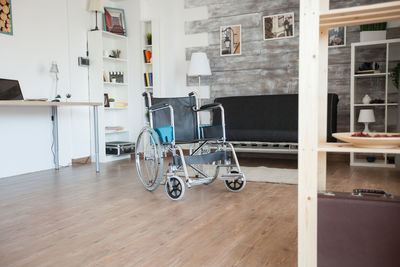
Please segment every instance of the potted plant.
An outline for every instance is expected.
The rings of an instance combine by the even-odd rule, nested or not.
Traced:
[[[115,103],[115,99],[113,98],[109,98],[110,109],[111,108],[113,108]]]
[[[66,96],[66,101],[69,102],[71,98],[72,95],[69,93],[67,93]]]
[[[147,33],[146,36],[148,45],[152,45],[152,34],[151,33]]]
[[[382,23],[378,23],[362,25],[360,27],[360,42],[376,41],[381,40],[386,40],[386,32],[387,24],[388,23],[384,22]]]
[[[399,91],[400,85],[400,63],[398,63],[395,68],[391,71],[390,76],[391,79],[393,84],[398,91],[398,95],[397,118],[397,132],[400,132],[400,89]],[[400,155],[396,155],[395,159],[396,167],[396,168],[400,168]]]
[[[59,102],[61,101],[61,95],[57,94],[54,101]]]

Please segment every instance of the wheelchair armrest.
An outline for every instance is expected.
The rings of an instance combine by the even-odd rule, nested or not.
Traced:
[[[162,103],[164,104],[160,104],[154,105],[150,107],[149,106],[149,111],[155,111],[163,109],[169,107],[170,105],[166,103]]]
[[[218,103],[210,103],[212,104],[207,104],[202,106],[198,109],[192,109],[196,112],[198,112],[202,111],[215,109],[223,107],[222,106],[222,104]]]

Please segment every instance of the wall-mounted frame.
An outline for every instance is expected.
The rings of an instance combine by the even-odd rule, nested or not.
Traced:
[[[228,26],[221,26],[220,29],[220,55],[223,56],[234,56],[241,55],[241,25],[232,25]]]
[[[345,47],[346,45],[346,26],[344,26],[342,27],[330,28],[328,31],[328,46],[329,48],[334,47]]]
[[[290,12],[292,13],[288,13],[266,16],[263,17],[263,30],[264,40],[270,40],[295,37],[294,36],[295,23],[294,18],[294,12]]]
[[[13,35],[13,30],[12,11],[12,7],[11,0],[0,0],[0,33],[9,35]]]
[[[104,7],[103,22],[103,27],[104,31],[105,31],[120,35],[127,36],[126,22],[125,13],[124,9],[108,7]]]

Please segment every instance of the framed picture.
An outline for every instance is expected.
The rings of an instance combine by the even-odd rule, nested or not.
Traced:
[[[109,97],[108,93],[104,93],[104,107],[110,107]]]
[[[11,0],[0,0],[0,33],[6,34],[9,35],[13,35],[13,30],[12,15],[12,11]]]
[[[289,13],[267,16],[263,16],[263,28],[264,40],[269,40],[294,37],[294,12]]]
[[[123,9],[107,7],[104,7],[103,21],[104,31],[110,32],[115,34],[127,36],[126,25],[125,13]]]
[[[330,28],[328,31],[328,47],[342,47],[346,46],[346,27],[344,26],[342,27]]]
[[[223,56],[230,56],[241,55],[241,25],[234,25],[230,26],[224,26],[220,27],[220,55]]]

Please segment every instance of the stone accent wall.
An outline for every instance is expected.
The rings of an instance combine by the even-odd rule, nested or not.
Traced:
[[[202,78],[202,84],[211,86],[211,97],[240,95],[275,94],[298,93],[299,25],[299,0],[185,0],[185,8],[191,8],[207,6],[208,10],[208,20],[185,22],[185,31],[187,35],[203,33],[208,33],[208,47],[194,47],[186,49],[186,57],[188,61],[193,52],[206,52],[209,56],[213,76]],[[347,27],[347,39],[345,47],[329,48],[329,80],[328,84],[329,92],[336,93],[340,96],[338,111],[338,131],[349,131],[350,116],[350,73],[351,43],[360,41],[359,26]],[[295,37],[291,38],[263,41],[263,26],[262,17],[266,15],[294,12],[295,16]],[[242,56],[235,56],[221,57],[219,43],[219,26],[234,25],[242,24]],[[331,0],[331,8],[338,8],[389,1],[365,0]],[[387,38],[400,38],[400,28],[388,29]],[[188,77],[187,84],[192,86],[197,84],[197,79]]]

